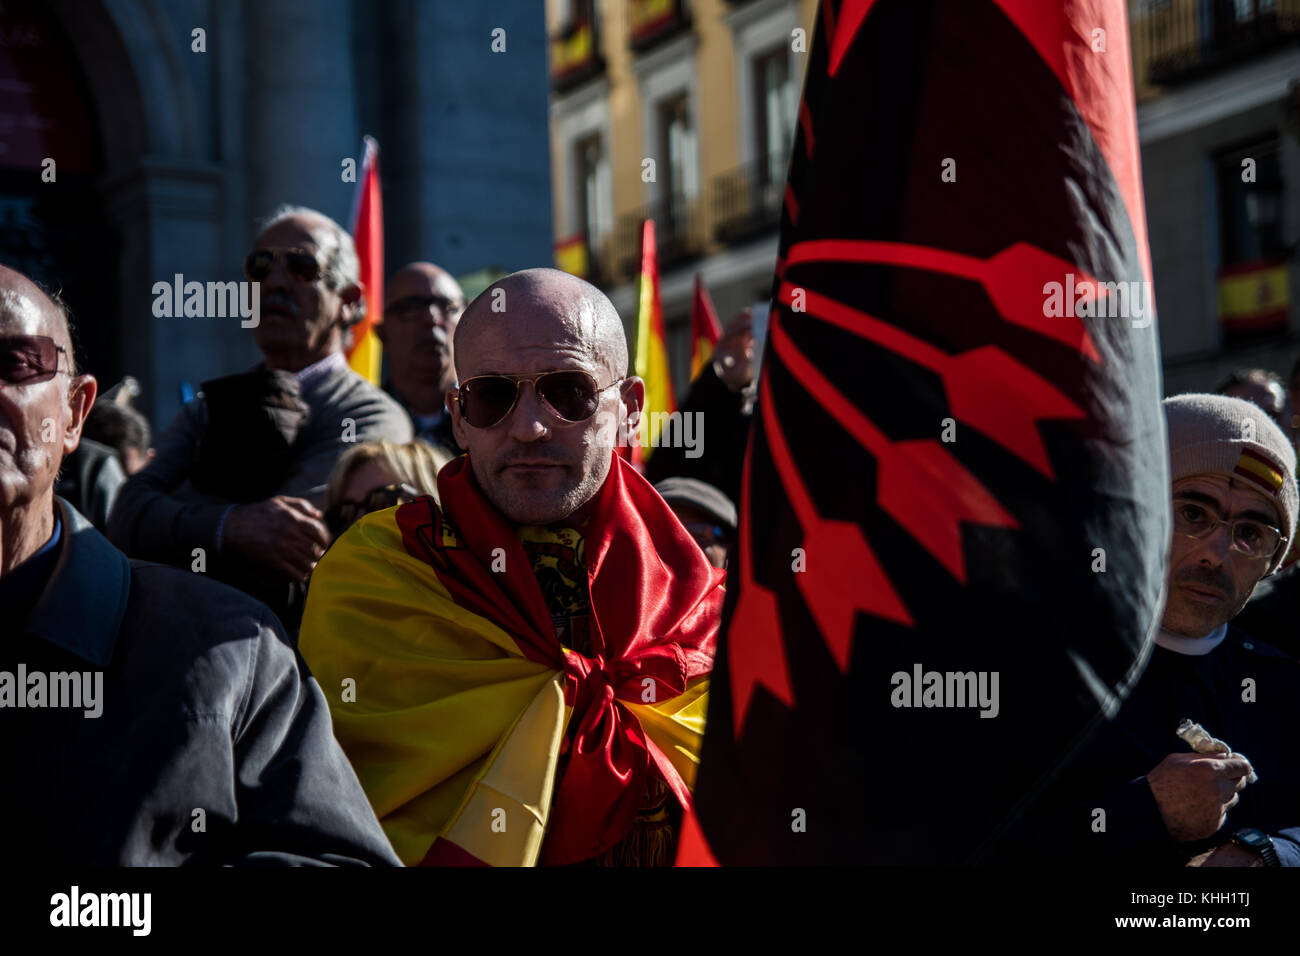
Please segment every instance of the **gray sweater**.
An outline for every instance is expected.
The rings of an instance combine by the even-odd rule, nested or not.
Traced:
[[[155,458],[142,471],[131,477],[119,495],[109,519],[108,538],[130,556],[190,568],[195,548],[203,548],[208,556],[218,553],[217,530],[232,502],[197,492],[190,480],[207,420],[206,406],[201,395],[185,405],[157,442]],[[409,417],[396,401],[343,364],[304,388],[302,396],[311,409],[310,419],[295,444],[296,456],[290,472],[276,493],[305,498],[318,507],[322,506],[327,478],[338,459],[355,444],[382,439],[403,443],[412,440],[413,432]]]

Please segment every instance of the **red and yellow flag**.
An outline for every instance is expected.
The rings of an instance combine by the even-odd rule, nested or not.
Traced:
[[[661,303],[654,221],[648,218],[643,225],[641,270],[635,372],[645,383],[646,403],[641,415],[648,425],[641,430],[644,447],[642,451],[643,458],[648,458],[652,450],[657,444],[661,421],[654,413],[670,413],[676,410],[675,395],[671,379]]]
[[[350,366],[373,384],[379,384],[382,352],[374,327],[383,309],[384,253],[382,199],[379,178],[377,141],[366,135],[361,173],[354,202],[351,230],[360,264],[360,275],[366,303],[365,317],[353,329],[353,343],[347,354]]]
[[[694,381],[711,357],[713,350],[721,335],[720,325],[712,302],[699,274],[695,278],[691,325],[692,351],[691,380]]]
[[[481,493],[463,456],[439,473],[440,507],[431,496],[366,516],[338,539],[313,573],[298,648],[329,697],[334,730],[398,856],[406,865],[521,865],[578,863],[605,854],[631,831],[650,775],[662,780],[678,804],[689,811],[707,704],[708,679],[724,595],[721,572],[713,569],[662,499],[631,467],[615,459],[582,535],[590,600],[590,631],[601,655],[592,659],[562,645],[532,563],[515,532]]]

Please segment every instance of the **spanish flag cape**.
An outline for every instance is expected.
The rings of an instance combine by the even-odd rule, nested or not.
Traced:
[[[706,690],[721,612],[723,573],[713,568],[654,489],[616,454],[583,533],[591,604],[591,659],[561,646],[528,557],[514,531],[481,493],[465,456],[444,467],[438,480],[442,509],[429,497],[365,516],[331,547],[313,574],[301,629],[300,650],[330,699],[334,729],[399,857],[407,864],[527,865],[576,863],[602,854],[630,832],[652,765],[688,811],[706,713]],[[563,779],[555,779],[563,741],[574,726]]]

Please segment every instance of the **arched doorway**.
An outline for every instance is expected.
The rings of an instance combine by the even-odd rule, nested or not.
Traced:
[[[121,377],[121,328],[118,256],[122,244],[107,222],[95,184],[104,169],[103,139],[85,76],[67,36],[46,5],[22,0],[8,0],[0,5],[0,261],[63,293],[76,319],[79,360],[105,387]]]

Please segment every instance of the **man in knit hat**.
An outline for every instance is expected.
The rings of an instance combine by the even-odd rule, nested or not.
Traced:
[[[1058,862],[1212,866],[1300,866],[1300,745],[1293,710],[1300,697],[1300,663],[1230,624],[1261,579],[1278,568],[1295,532],[1297,517],[1296,457],[1282,430],[1259,408],[1239,398],[1190,393],[1165,400],[1170,450],[1173,516],[1164,613],[1148,665],[1114,719],[1102,727],[1071,764],[1038,812],[1036,852],[1048,848]],[[1195,752],[1175,733],[1184,719],[1194,721],[1232,752]]]

